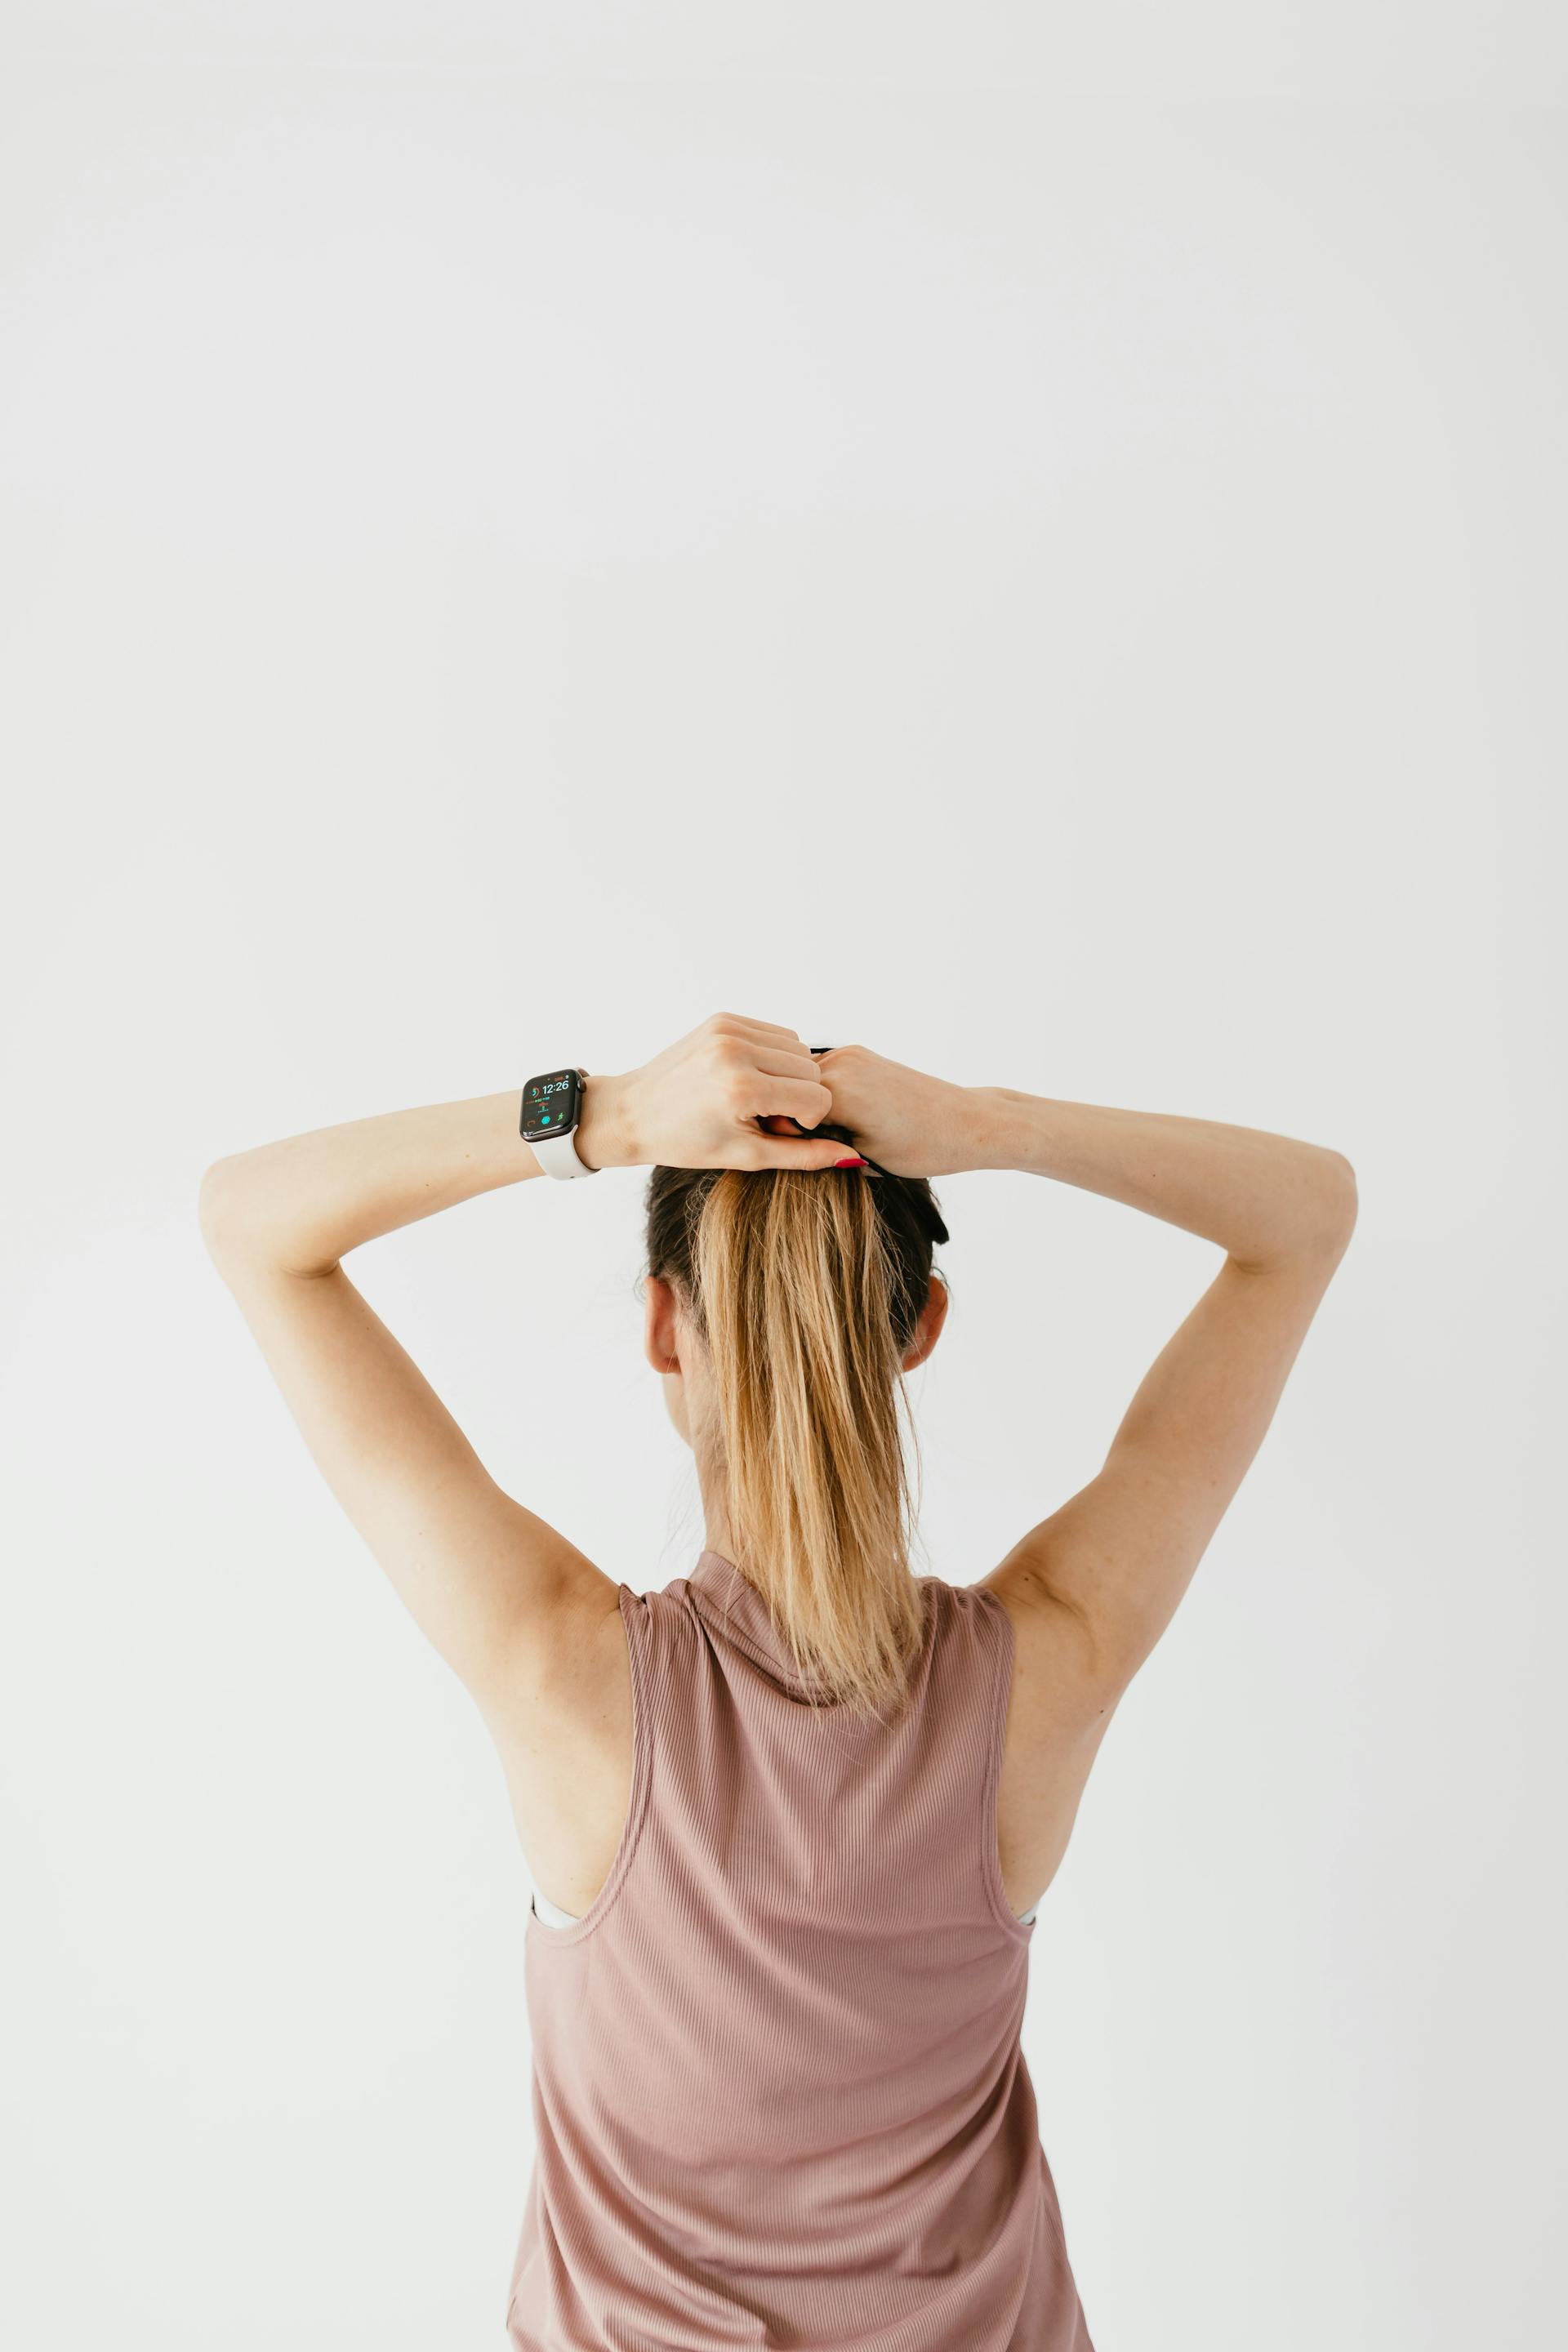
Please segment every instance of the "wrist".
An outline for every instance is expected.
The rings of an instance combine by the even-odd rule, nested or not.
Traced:
[[[1015,1089],[1002,1087],[981,1087],[966,1089],[972,1167],[978,1169],[1020,1171],[1029,1169],[1034,1162],[1030,1144],[1038,1141],[1030,1121],[1030,1110],[1038,1108],[1038,1099]]]
[[[640,1165],[631,1118],[631,1075],[590,1074],[584,1081],[581,1114],[574,1139],[581,1160],[595,1170]]]

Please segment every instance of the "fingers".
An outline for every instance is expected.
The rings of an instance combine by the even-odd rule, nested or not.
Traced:
[[[780,1030],[764,1033],[760,1024],[740,1024],[730,1016],[716,1016],[708,1047],[712,1068],[721,1082],[730,1106],[754,1118],[784,1112],[805,1125],[816,1125],[826,1117],[832,1100],[817,1066],[795,1033]]]
[[[767,1075],[802,1079],[818,1087],[823,1084],[819,1066],[804,1047],[792,1049],[782,1044],[757,1045],[751,1056],[756,1069]]]
[[[731,1034],[752,1033],[765,1038],[792,1040],[799,1048],[798,1032],[791,1028],[731,1013],[722,1013],[713,1015],[707,1025],[717,1034]]]
[[[814,1128],[828,1116],[832,1108],[832,1095],[815,1078],[802,1079],[760,1075],[753,1082],[746,1099],[753,1105],[752,1116],[763,1118],[787,1116],[802,1127]]]
[[[754,1147],[749,1150],[744,1165],[758,1170],[788,1168],[811,1171],[831,1170],[847,1161],[858,1169],[862,1164],[852,1147],[837,1139],[805,1138],[795,1140],[771,1135],[758,1135]]]

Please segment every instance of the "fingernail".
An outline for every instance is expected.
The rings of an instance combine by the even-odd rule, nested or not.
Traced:
[[[862,1157],[856,1156],[837,1160],[832,1164],[837,1168],[866,1167],[869,1163]]]

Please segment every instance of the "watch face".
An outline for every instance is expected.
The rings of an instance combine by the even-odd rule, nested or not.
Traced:
[[[573,1129],[579,1118],[581,1086],[577,1070],[571,1068],[552,1072],[530,1080],[523,1090],[521,1129],[523,1139],[533,1140]]]

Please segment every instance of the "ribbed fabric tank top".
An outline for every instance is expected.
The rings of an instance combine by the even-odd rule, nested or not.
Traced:
[[[530,1913],[524,1950],[537,2149],[513,2270],[506,2330],[521,2352],[1091,2352],[1020,2041],[1033,1927],[1009,1911],[996,1853],[995,1802],[1013,1664],[1012,1619],[994,1591],[921,1577],[926,1631],[908,1703],[887,1727],[809,1703],[760,1594],[725,1558],[706,1549],[689,1574],[646,1596],[617,1588],[633,1670],[634,1760],[628,1816],[610,1874],[586,1913],[564,1927]]]

